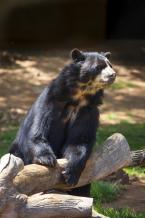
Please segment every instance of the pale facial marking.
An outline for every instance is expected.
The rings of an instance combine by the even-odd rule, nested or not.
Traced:
[[[100,80],[99,78],[100,82],[101,82],[105,83],[110,84],[114,82],[116,76],[116,72],[110,67],[108,63],[106,63],[107,65],[107,67],[103,69],[100,75]]]

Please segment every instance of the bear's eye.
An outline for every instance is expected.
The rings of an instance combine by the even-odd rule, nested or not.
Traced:
[[[76,63],[79,67],[83,67],[82,66],[84,63],[84,61],[80,61]]]
[[[98,72],[102,71],[105,67],[105,65],[98,65],[96,68],[96,69]]]
[[[83,64],[85,62],[83,61],[79,61],[79,64]]]

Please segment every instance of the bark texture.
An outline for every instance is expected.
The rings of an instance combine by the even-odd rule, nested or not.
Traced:
[[[61,172],[66,167],[68,163],[66,159],[59,159],[56,168],[51,168],[35,164],[26,166],[23,165],[23,161],[13,155],[7,154],[0,159],[0,217],[3,218],[52,218],[56,217],[65,218],[70,218],[97,217],[104,218],[106,217],[96,212],[92,214],[92,209],[93,199],[91,198],[72,196],[66,194],[56,193],[46,193],[40,191],[57,188],[65,190],[75,187],[69,187],[64,183]],[[123,167],[131,165],[132,161],[132,156],[127,141],[123,135],[116,133],[107,139],[102,146],[99,146],[92,154],[89,159],[78,183],[77,186],[81,186],[94,181],[101,179]]]

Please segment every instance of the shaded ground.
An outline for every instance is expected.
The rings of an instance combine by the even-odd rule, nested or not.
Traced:
[[[0,53],[0,125],[0,131],[5,131],[12,125],[16,125],[16,127],[32,103],[41,91],[57,74],[60,70],[69,60],[69,50],[44,50],[41,53],[37,51],[21,53],[16,52],[4,54],[2,50]],[[101,50],[105,51],[108,50],[112,51],[112,63],[118,74],[118,76],[115,84],[106,91],[106,95],[104,100],[104,104],[101,108],[101,123],[106,125],[111,124],[118,124],[123,121],[134,124],[145,123],[145,48],[145,42],[136,42],[132,43],[128,42],[110,42],[110,43],[89,48],[86,50]],[[136,182],[131,185],[128,185],[126,190],[117,201],[111,203],[111,206],[118,207],[124,207],[128,206],[135,209],[137,211],[145,211],[145,182]]]
[[[142,181],[137,181],[132,183],[129,185],[127,185],[125,189],[122,193],[118,199],[110,203],[107,203],[102,206],[106,207],[121,208],[123,208],[128,207],[133,209],[134,211],[139,212],[145,212],[145,180],[140,180]]]

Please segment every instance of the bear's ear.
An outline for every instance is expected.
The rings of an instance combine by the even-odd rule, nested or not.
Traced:
[[[85,56],[84,56],[83,52],[81,52],[78,48],[77,50],[76,48],[72,50],[71,53],[71,58],[76,62],[82,61],[85,60]]]
[[[105,52],[104,54],[107,59],[110,59],[111,53],[112,52]]]

